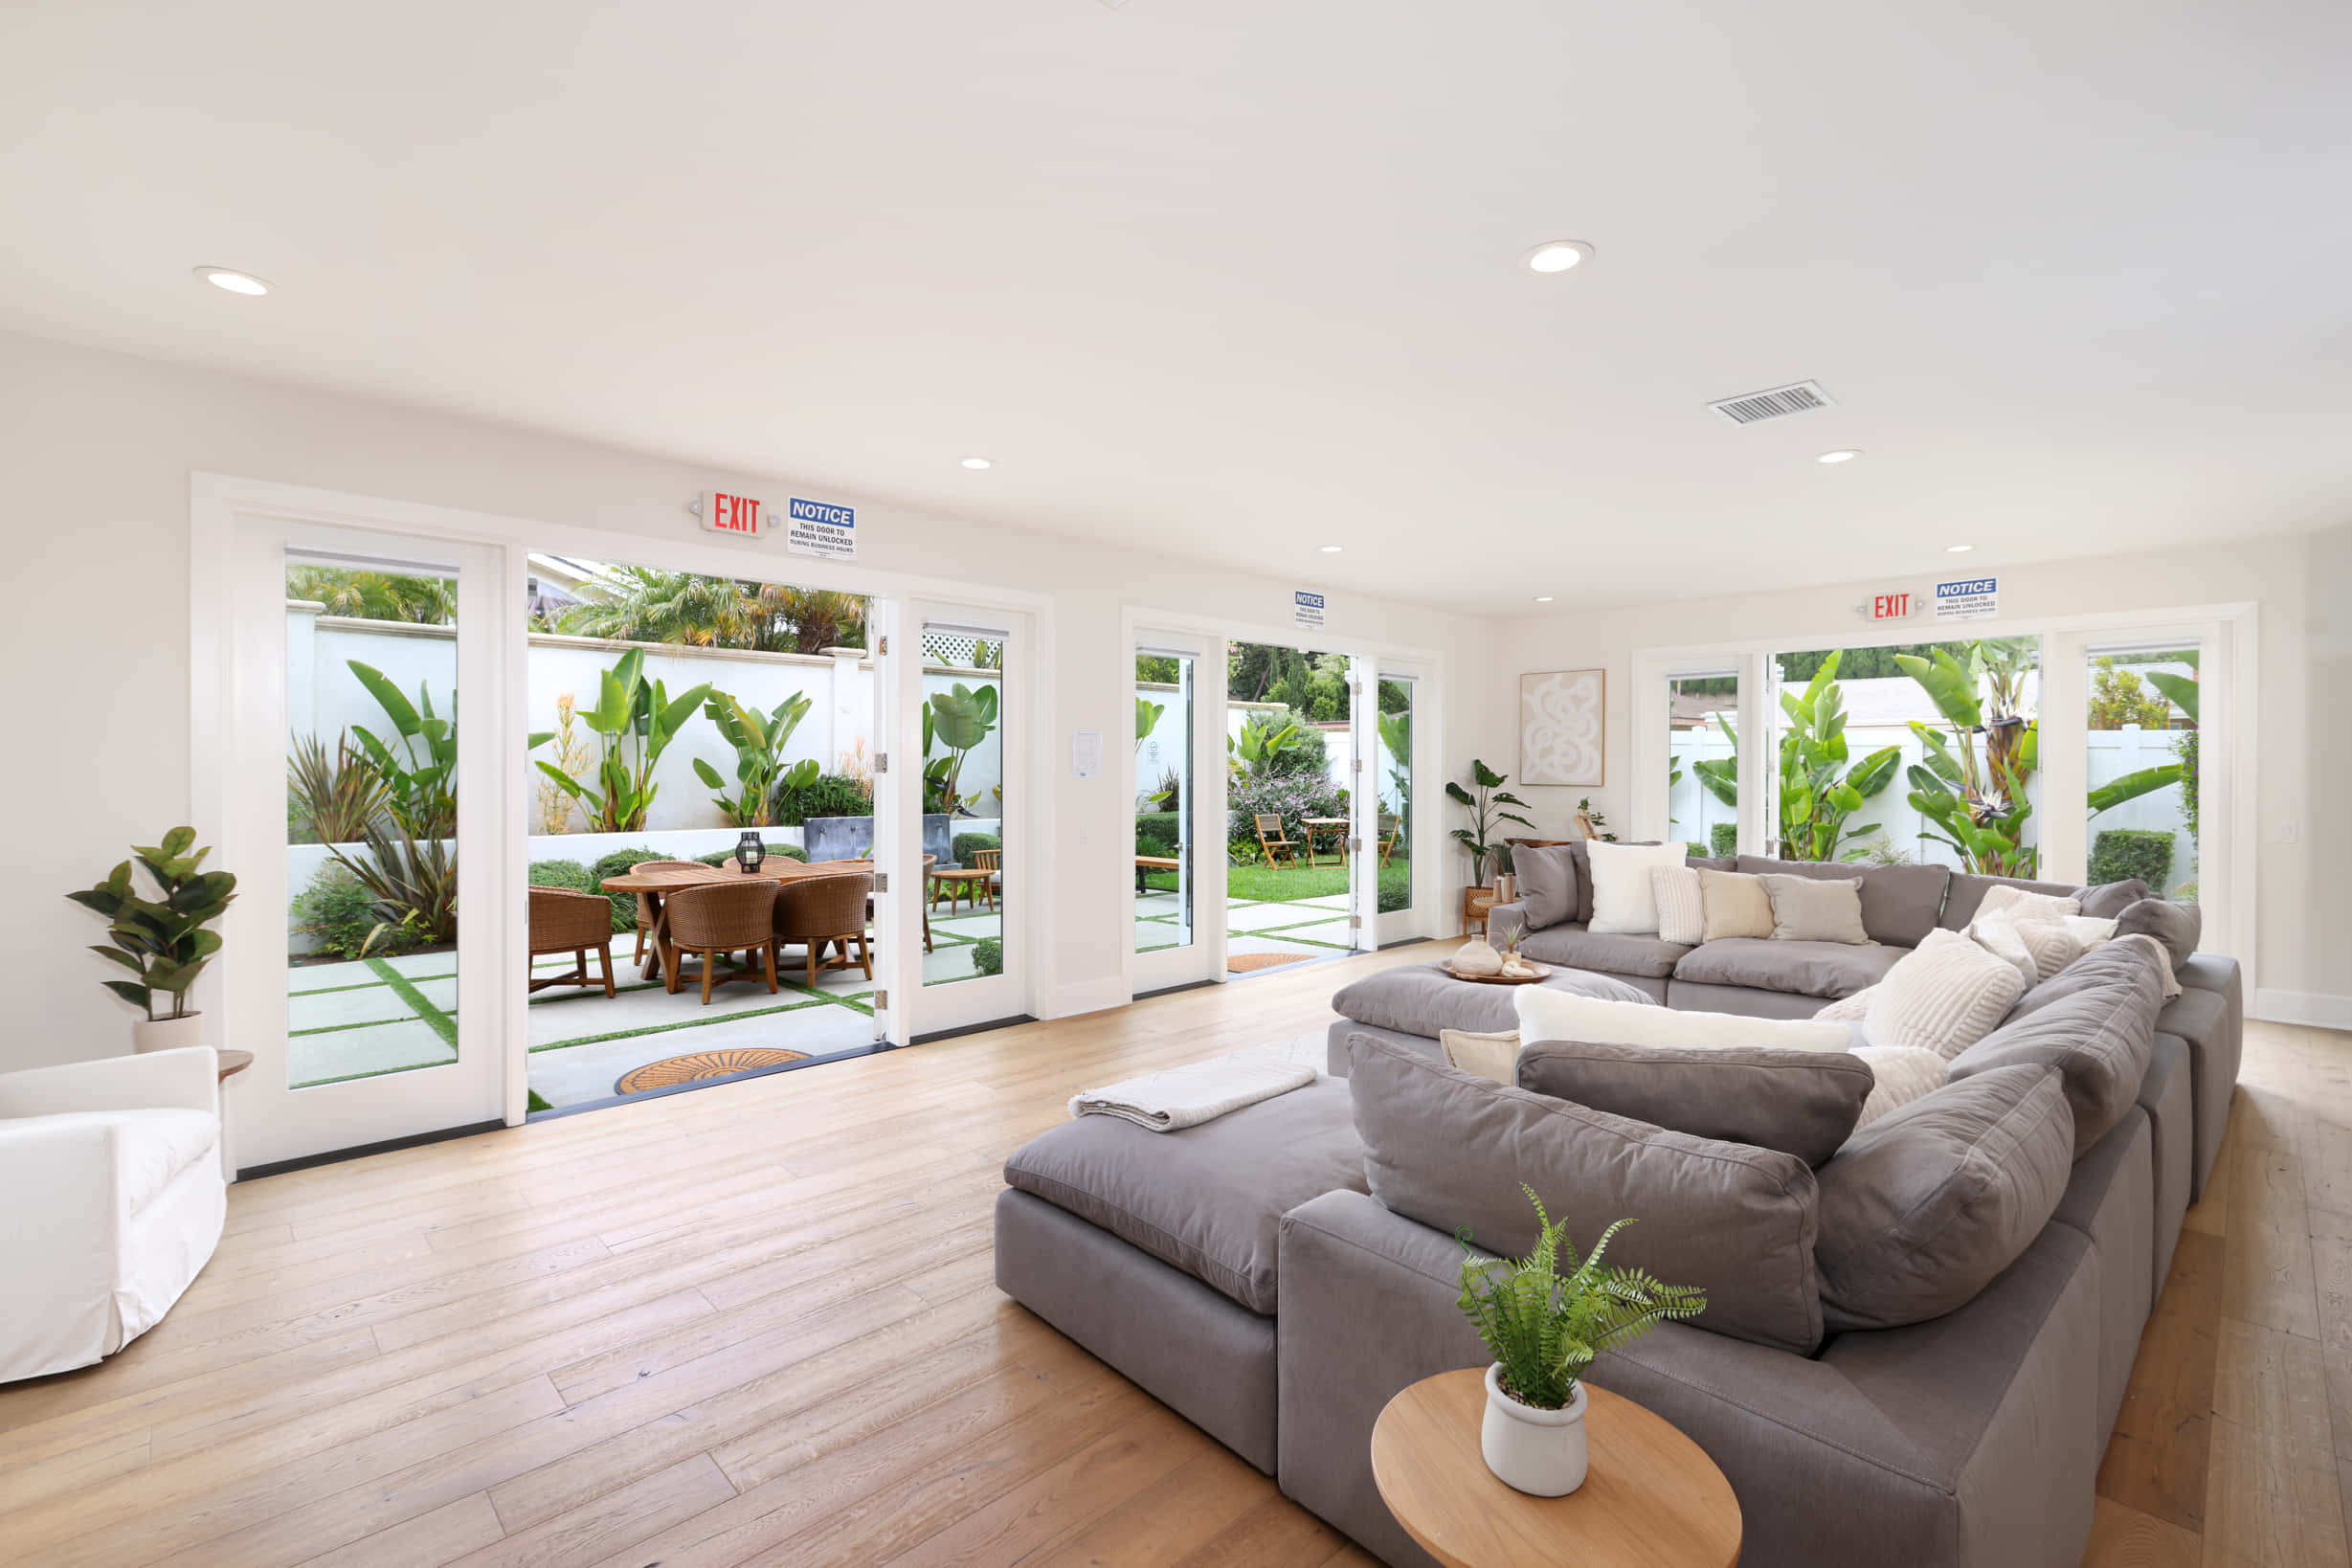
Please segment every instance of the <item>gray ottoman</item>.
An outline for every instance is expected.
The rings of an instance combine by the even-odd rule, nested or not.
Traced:
[[[996,1278],[1000,1288],[1270,1476],[1276,1466],[1275,1314],[1280,1220],[1285,1212],[1331,1190],[1367,1191],[1348,1085],[1327,1079],[1182,1131],[1160,1133],[1108,1116],[1080,1116],[1040,1136],[1008,1157],[996,1218]]]
[[[1515,987],[1457,980],[1439,963],[1395,967],[1364,977],[1338,991],[1331,1005],[1341,1016],[1328,1033],[1327,1071],[1343,1078],[1349,1067],[1347,1038],[1360,1030],[1433,1058],[1443,1055],[1436,1037],[1443,1028],[1486,1033],[1516,1029]],[[1536,985],[1593,997],[1659,1005],[1657,997],[1617,976],[1563,967]]]

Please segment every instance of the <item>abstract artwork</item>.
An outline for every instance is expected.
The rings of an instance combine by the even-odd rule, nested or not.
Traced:
[[[1597,669],[1524,674],[1520,677],[1520,782],[1529,785],[1601,788],[1605,783],[1605,670]]]

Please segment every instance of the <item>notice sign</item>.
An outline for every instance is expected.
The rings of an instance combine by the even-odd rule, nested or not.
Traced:
[[[788,549],[796,553],[847,560],[856,558],[855,508],[794,498],[789,503],[786,534]]]
[[[1296,627],[1302,629],[1321,629],[1325,624],[1326,600],[1322,594],[1306,591],[1293,591],[1293,620]]]
[[[1938,620],[1967,620],[1992,617],[1998,614],[1998,580],[1996,576],[1938,581],[1934,586],[1934,618]]]
[[[705,530],[741,537],[757,538],[772,526],[773,512],[759,499],[713,491],[703,493],[700,505],[700,522]]]

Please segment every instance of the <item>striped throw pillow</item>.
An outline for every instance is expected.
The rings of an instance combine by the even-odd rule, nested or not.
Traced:
[[[1705,919],[1699,870],[1686,866],[1653,866],[1651,876],[1658,915],[1658,936],[1664,941],[1697,947],[1705,938]]]
[[[1907,1046],[1934,1050],[1949,1062],[1997,1026],[2027,989],[2019,968],[1983,949],[1962,931],[1937,930],[1894,965],[1875,987],[1863,1025],[1869,1043],[1878,1046]]]

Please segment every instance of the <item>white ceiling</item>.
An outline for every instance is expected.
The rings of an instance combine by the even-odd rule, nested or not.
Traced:
[[[1507,612],[1786,585],[1944,566],[1960,539],[1985,566],[2341,523],[2352,516],[2352,8],[2338,0],[2003,0],[1934,9],[1867,0],[1626,4],[1624,0],[1021,0],[302,3],[19,0],[0,11],[0,325],[27,332],[407,402],[1419,601]],[[1704,410],[1706,400],[1812,376],[1840,406],[1743,430]],[[1567,276],[1536,277],[1516,258],[1553,237],[1590,240],[1598,257]],[[280,285],[258,302],[196,284],[196,262],[249,268]]]

